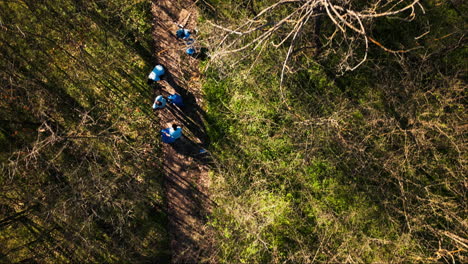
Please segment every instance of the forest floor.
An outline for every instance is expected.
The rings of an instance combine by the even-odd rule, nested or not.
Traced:
[[[206,251],[210,249],[209,243],[205,238],[205,220],[211,206],[211,202],[206,193],[209,181],[207,164],[209,160],[206,153],[199,153],[205,148],[207,141],[204,124],[205,113],[201,107],[202,102],[199,67],[199,60],[185,54],[186,46],[185,42],[176,38],[175,33],[180,23],[190,30],[195,29],[198,15],[195,3],[189,0],[154,0],[152,6],[154,21],[153,33],[156,63],[165,66],[166,74],[154,89],[154,96],[161,94],[165,96],[175,93],[180,94],[183,98],[185,106],[181,108],[170,105],[163,109],[157,111],[160,121],[161,129],[169,127],[174,122],[182,126],[183,130],[183,137],[172,144],[162,144],[162,164],[165,182],[168,216],[168,230],[170,234],[170,245],[172,252],[172,263],[198,263]]]

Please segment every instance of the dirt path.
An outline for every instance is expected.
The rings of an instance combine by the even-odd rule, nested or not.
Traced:
[[[183,97],[185,105],[182,109],[171,105],[158,111],[161,128],[167,128],[173,121],[183,126],[183,138],[170,145],[162,143],[163,159],[163,166],[166,181],[165,183],[169,224],[168,228],[171,236],[172,263],[197,263],[204,262],[203,257],[210,248],[209,243],[205,238],[205,219],[211,205],[206,191],[209,184],[206,154],[200,154],[200,150],[207,146],[204,122],[205,114],[200,106],[202,102],[200,90],[198,65],[199,61],[185,54],[185,43],[177,39],[174,34],[177,29],[177,24],[186,23],[186,28],[191,29],[196,28],[197,11],[193,1],[187,0],[153,0],[152,11],[154,18],[153,36],[155,43],[155,56],[157,63],[163,65],[167,72],[160,84],[160,88],[155,88],[154,96],[161,94],[166,96],[175,92]]]

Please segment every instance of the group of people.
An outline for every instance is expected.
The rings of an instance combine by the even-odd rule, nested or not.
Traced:
[[[157,110],[165,108],[167,104],[170,104],[179,107],[183,107],[184,105],[182,97],[179,94],[175,93],[165,97],[162,95],[157,95],[151,108]],[[182,127],[174,122],[170,127],[161,130],[161,138],[164,143],[173,143],[182,136]],[[182,27],[180,27],[175,34],[178,39],[185,40],[188,47],[186,53],[191,56],[195,54],[195,49],[192,45],[194,40],[190,38],[191,31]],[[161,65],[156,65],[149,75],[148,78],[148,83],[152,84],[161,80],[165,73],[165,68]]]
[[[184,28],[180,25],[179,24],[179,28],[176,32],[176,37],[185,41],[186,47],[186,51],[185,49],[186,54],[190,55],[191,56],[195,56],[196,52],[196,49],[194,45],[195,41],[192,37],[191,39],[192,32],[189,30]]]
[[[171,104],[179,107],[183,107],[184,105],[182,97],[179,94],[175,93],[165,97],[162,95],[157,95],[152,106],[153,109],[156,110],[165,108],[167,104]],[[163,143],[173,143],[182,136],[182,127],[174,123],[172,126],[161,130],[161,135]],[[161,80],[161,79],[165,73],[164,67],[161,65],[156,65],[148,77],[148,83],[153,83]]]

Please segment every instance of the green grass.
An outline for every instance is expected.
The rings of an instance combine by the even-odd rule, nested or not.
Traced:
[[[7,98],[0,103],[0,112],[5,119],[12,120],[1,132],[1,162],[0,219],[31,207],[35,208],[21,218],[0,228],[0,259],[1,263],[32,261],[43,263],[147,263],[168,261],[170,257],[167,229],[167,217],[163,208],[165,196],[161,184],[162,173],[157,169],[159,162],[159,139],[152,128],[157,122],[151,111],[151,88],[146,85],[146,77],[151,68],[151,55],[152,47],[150,1],[133,2],[124,0],[107,3],[96,1],[72,1],[65,0],[54,3],[0,3],[2,23],[18,27],[0,31],[0,38],[11,45],[2,45],[1,57],[10,63],[1,66],[2,95]]]
[[[356,71],[337,78],[332,71],[335,57],[319,60],[304,56],[289,65],[294,71],[286,76],[282,88],[280,82],[282,49],[267,49],[258,57],[241,58],[243,54],[234,54],[206,69],[203,90],[207,101],[208,131],[212,143],[210,149],[216,164],[211,173],[211,195],[218,205],[210,218],[218,250],[216,257],[220,263],[320,263],[334,262],[381,263],[434,263],[440,261],[451,262],[451,255],[459,262],[467,258],[456,241],[439,238],[439,232],[449,232],[462,237],[466,235],[463,225],[454,218],[464,219],[463,206],[463,152],[461,121],[465,115],[462,101],[463,63],[457,59],[452,61],[454,65],[446,67],[445,58],[466,52],[462,47],[448,51],[432,43],[430,39],[419,40],[424,47],[400,59],[372,46],[369,61]],[[392,20],[376,23],[375,35],[390,30],[397,36],[404,34],[401,38],[384,40],[391,47],[414,44],[413,33],[421,30],[425,17],[411,25]],[[223,14],[216,18],[209,12],[204,15],[232,28],[245,13],[235,11],[230,3],[210,1]],[[460,17],[451,16],[441,22],[436,7],[430,6],[430,21],[448,31]],[[441,57],[424,59],[425,52],[447,52]],[[440,248],[454,253],[440,255]],[[434,207],[439,213],[433,216]]]

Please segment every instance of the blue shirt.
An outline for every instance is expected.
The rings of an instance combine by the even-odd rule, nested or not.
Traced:
[[[161,95],[160,95],[156,97],[154,103],[152,107],[153,109],[157,109],[164,108],[166,105],[166,99]],[[156,102],[161,102],[161,105],[157,105]]]
[[[182,128],[180,127],[176,127],[178,128],[174,130],[172,127],[169,129],[169,133],[172,138],[177,139],[181,137],[182,135]]]
[[[176,94],[171,94],[173,95],[169,95],[168,98],[170,101],[172,103],[180,107],[184,106],[182,98],[180,95]]]
[[[167,143],[171,143],[175,142],[175,139],[171,137],[170,138],[169,131],[170,128],[167,128],[162,130],[161,131],[162,142]]]
[[[183,28],[176,30],[176,34],[177,38],[187,39],[191,34],[189,30],[187,29],[181,29]]]
[[[189,55],[193,55],[195,53],[195,49],[192,47],[186,49],[186,53]]]
[[[150,74],[149,73],[148,79],[150,79],[154,81],[160,81],[160,77],[165,73],[163,66],[159,65],[156,65]]]

